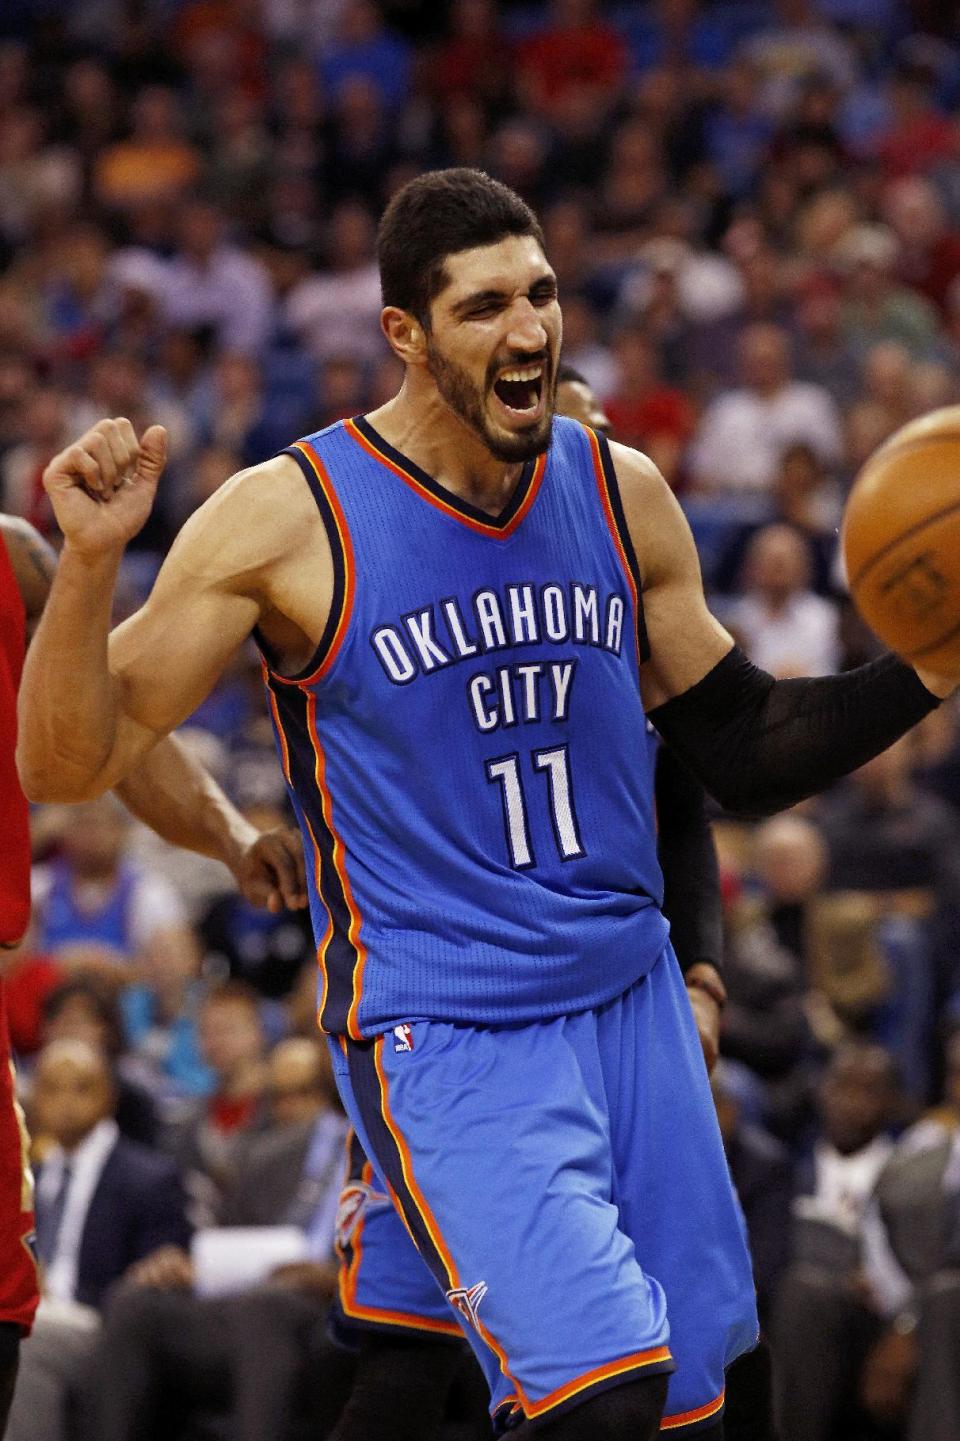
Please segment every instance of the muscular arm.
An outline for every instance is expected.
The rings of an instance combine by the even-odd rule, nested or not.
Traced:
[[[32,799],[77,801],[104,792],[138,767],[157,742],[190,714],[207,694],[235,648],[258,623],[272,623],[280,642],[293,631],[306,645],[319,639],[332,586],[328,555],[311,553],[309,607],[287,580],[305,574],[304,537],[315,539],[316,512],[294,462],[283,457],[236,476],[189,520],[175,542],[144,607],[111,633],[109,627],[112,596],[123,548],[150,511],[156,479],[145,502],[135,511],[136,496],[121,483],[112,484],[101,452],[94,453],[98,474],[89,473],[89,454],[72,447],[52,464],[45,481],[67,538],[47,606],[27,658],[20,696],[21,725],[18,758],[24,788]],[[90,493],[106,471],[108,478],[96,501]]]
[[[731,811],[760,815],[789,806],[830,784],[883,750],[938,704],[914,670],[891,655],[846,674],[807,680],[775,680],[749,663],[706,607],[694,543],[679,506],[649,460],[621,446],[612,446],[627,525],[644,581],[644,611],[652,656],[641,677],[646,711],[665,739],[717,799]]]
[[[221,861],[232,872],[249,900],[275,908],[304,905],[305,896],[299,838],[284,831],[260,833],[238,812],[207,770],[191,756],[174,735],[160,740],[114,788],[129,810],[169,843]],[[0,531],[25,608],[29,634],[39,625],[57,570],[56,552],[29,523],[19,518],[0,515]]]

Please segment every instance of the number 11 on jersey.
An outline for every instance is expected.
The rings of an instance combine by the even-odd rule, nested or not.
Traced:
[[[559,854],[564,861],[585,855],[579,833],[574,802],[568,747],[562,745],[530,752],[533,769],[543,775],[546,783],[548,808]],[[486,761],[485,767],[488,781],[499,785],[507,843],[511,866],[516,869],[526,869],[536,864],[529,829],[527,808],[520,766],[520,753],[514,753]]]

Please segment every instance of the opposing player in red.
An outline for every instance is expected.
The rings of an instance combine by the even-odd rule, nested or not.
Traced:
[[[305,904],[301,848],[294,832],[258,832],[233,807],[209,774],[171,738],[162,742],[133,777],[116,788],[131,810],[169,841],[217,858],[229,866],[249,900],[275,908]],[[56,554],[26,521],[0,514],[0,837],[0,953],[18,945],[30,920],[30,842],[27,803],[16,772],[17,696],[28,636],[43,610],[55,570]],[[0,979],[0,1437],[4,1431],[15,1384],[20,1339],[30,1331],[40,1297],[34,1246],[33,1190],[27,1132],[17,1099],[5,1008],[5,989]]]

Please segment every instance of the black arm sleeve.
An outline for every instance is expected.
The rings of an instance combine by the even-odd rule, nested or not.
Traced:
[[[723,940],[719,869],[711,828],[706,817],[704,792],[699,782],[666,746],[659,746],[656,763],[655,792],[658,827],[658,852],[664,879],[664,912],[671,925],[671,938],[682,972],[701,961],[722,971]]]
[[[736,645],[699,683],[650,712],[649,719],[720,804],[736,814],[769,815],[827,787],[884,750],[940,703],[924,686],[913,669],[891,654],[851,671],[828,677],[778,680],[753,665]]]

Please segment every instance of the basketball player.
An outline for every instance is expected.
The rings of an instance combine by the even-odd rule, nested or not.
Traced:
[[[647,712],[663,736],[726,807],[749,814],[787,806],[861,764],[930,711],[952,684],[888,657],[846,675],[777,682],[751,665],[705,608],[695,549],[677,503],[648,459],[552,412],[562,325],[555,283],[535,216],[515,194],[475,170],[422,175],[396,193],[378,233],[385,336],[406,369],[400,394],[371,415],[332,426],[230,481],[183,528],[144,607],[109,636],[110,599],[123,547],[148,516],[165,458],[164,431],[104,420],[50,463],[44,480],[66,540],[52,595],[25,668],[20,761],[26,789],[39,798],[99,794],[198,704],[237,643],[256,632],[281,756],[304,836],[321,974],[319,1008],[349,1118],[485,1368],[497,1427],[561,1441],[719,1432],[724,1368],[757,1341],[753,1282],[686,989],[666,937],[649,780],[634,763]]]
[[[137,776],[117,788],[132,809],[168,839],[226,861],[249,899],[272,908],[305,904],[299,845],[282,832],[258,834],[232,806],[211,777],[171,740],[159,744]],[[0,858],[0,951],[16,946],[27,929],[30,911],[30,851],[27,804],[15,773],[16,699],[27,634],[40,618],[56,564],[54,552],[27,522],[0,514],[0,814],[3,818]],[[20,1339],[31,1330],[39,1296],[33,1241],[34,1223],[28,1137],[16,1095],[5,1008],[5,994],[0,971],[0,1437],[4,1433],[16,1378]]]
[[[363,1441],[374,1432],[384,1441],[429,1441],[440,1434],[446,1399],[461,1370],[460,1347],[451,1345],[450,1336],[459,1336],[427,1271],[412,1259],[410,1238],[353,1132],[347,1142],[347,1174],[338,1220],[339,1287],[334,1310],[334,1333],[357,1351],[351,1396],[330,1441]],[[694,979],[688,990],[708,1068],[712,1070],[717,1055],[719,1006],[696,982],[696,976],[712,974],[719,992],[722,957],[722,916],[716,853],[699,785],[665,748],[656,744],[655,731],[646,756],[654,767],[658,850],[664,883],[663,910],[671,925],[671,939],[682,974]],[[756,1350],[740,1357],[725,1375],[724,1441],[773,1441],[770,1351],[764,1339]],[[588,381],[573,367],[561,362],[557,377],[556,411],[609,436],[610,422]],[[489,1434],[477,1417],[477,1435]]]

